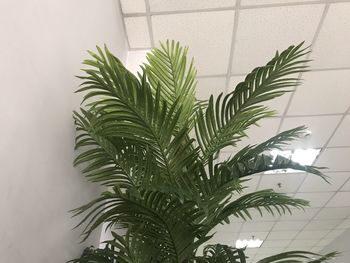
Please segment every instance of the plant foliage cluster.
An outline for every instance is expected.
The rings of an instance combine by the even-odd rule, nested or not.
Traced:
[[[242,183],[250,179],[256,174],[279,169],[296,169],[324,177],[317,167],[301,165],[283,156],[272,157],[269,152],[275,149],[280,149],[303,134],[304,126],[285,131],[258,145],[248,145],[224,161],[218,159],[221,149],[234,146],[247,136],[246,131],[261,120],[273,116],[274,112],[263,106],[264,102],[282,95],[300,83],[295,76],[307,69],[305,55],[309,51],[301,45],[292,46],[278,54],[266,65],[255,69],[228,94],[220,94],[216,99],[212,96],[206,101],[198,100],[195,95],[196,87],[196,72],[193,62],[187,60],[187,49],[172,40],[151,51],[147,57],[148,62],[142,66],[142,73],[136,76],[127,70],[123,65],[105,46],[104,50],[97,47],[97,53],[90,52],[91,59],[85,61],[85,75],[80,77],[83,82],[78,92],[84,92],[84,105],[74,116],[77,131],[76,148],[80,150],[74,164],[83,166],[82,171],[89,181],[99,183],[108,189],[96,199],[74,211],[75,215],[84,215],[82,220],[84,240],[104,222],[113,230],[113,239],[106,242],[104,249],[87,248],[81,257],[71,262],[146,263],[155,262],[184,263],[195,262],[199,263],[224,262],[241,263],[246,262],[245,250],[220,244],[206,245],[202,253],[199,248],[212,238],[214,228],[220,224],[227,224],[235,217],[251,220],[253,210],[279,215],[290,212],[290,208],[302,208],[308,204],[306,200],[296,199],[270,189],[244,194]],[[322,262],[333,257],[334,253],[323,256],[304,251],[290,251],[261,260],[258,263],[287,262]],[[126,234],[120,236],[118,229],[127,229]]]

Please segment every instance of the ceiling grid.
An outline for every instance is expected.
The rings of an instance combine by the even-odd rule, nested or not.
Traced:
[[[326,172],[335,183],[331,186],[324,186],[323,182],[303,173],[290,174],[294,180],[288,179],[285,174],[261,175],[246,183],[252,191],[268,186],[294,196],[308,196],[319,203],[307,209],[305,214],[297,212],[289,217],[254,217],[254,221],[245,222],[235,219],[237,229],[219,227],[215,240],[232,245],[237,238],[245,238],[254,235],[265,240],[261,248],[249,250],[250,260],[256,260],[271,253],[277,253],[290,249],[305,248],[318,252],[350,226],[350,201],[342,197],[350,195],[350,162],[345,160],[350,154],[350,142],[348,133],[350,122],[350,68],[348,43],[350,39],[350,24],[345,13],[350,11],[350,0],[183,0],[120,0],[124,19],[130,23],[135,19],[142,19],[146,24],[142,26],[125,27],[128,38],[130,56],[144,56],[149,46],[133,45],[130,39],[137,40],[139,35],[144,35],[144,28],[149,31],[144,43],[151,43],[151,47],[157,46],[159,41],[172,37],[189,47],[190,55],[195,57],[198,70],[198,97],[205,98],[211,94],[228,93],[231,87],[240,82],[249,71],[273,55],[275,50],[286,48],[288,44],[297,44],[300,38],[305,38],[312,49],[311,55],[307,57],[313,60],[309,71],[298,76],[305,82],[292,92],[290,96],[267,105],[279,111],[279,115],[266,122],[261,124],[262,128],[249,130],[250,141],[244,143],[255,143],[268,138],[304,119],[312,131],[311,138],[301,140],[308,147],[321,148],[321,152],[315,161],[314,165],[331,167]],[[329,38],[338,50],[335,57],[324,55],[329,52],[330,44],[325,43]],[[219,155],[222,160],[234,152],[228,150]],[[144,58],[133,59],[133,63],[144,62]],[[278,182],[283,182],[281,190],[276,187]],[[296,148],[299,144],[291,144],[291,148]],[[136,72],[137,65],[131,65]]]

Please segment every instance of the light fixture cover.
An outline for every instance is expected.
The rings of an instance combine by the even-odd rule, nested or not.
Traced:
[[[238,239],[235,244],[236,248],[258,248],[262,245],[263,241],[263,240],[252,238],[253,239],[245,240],[247,239],[242,240]]]
[[[321,149],[317,149],[310,148],[306,149],[285,150],[274,150],[269,153],[272,155],[274,161],[278,154],[286,158],[288,158],[295,162],[296,162],[302,165],[312,165],[315,160],[320,152]],[[280,170],[270,171],[264,172],[268,174],[275,173],[293,173],[300,172],[292,169],[286,169],[284,170]]]

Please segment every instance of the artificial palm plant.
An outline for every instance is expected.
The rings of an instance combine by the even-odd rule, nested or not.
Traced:
[[[148,63],[142,65],[142,73],[134,77],[106,47],[103,51],[97,47],[97,53],[89,52],[92,58],[83,62],[88,67],[82,77],[83,83],[78,92],[85,92],[83,108],[74,114],[77,131],[76,145],[81,151],[75,161],[75,165],[84,165],[83,172],[90,181],[99,183],[108,189],[96,199],[74,211],[76,215],[83,214],[84,238],[104,222],[113,230],[113,240],[107,241],[104,249],[86,249],[82,256],[73,262],[126,262],[130,263],[171,262],[246,262],[244,250],[218,244],[206,246],[201,255],[199,247],[212,238],[211,230],[219,224],[228,224],[233,216],[251,220],[251,211],[255,209],[261,213],[282,214],[290,211],[290,207],[301,208],[309,204],[306,200],[296,199],[270,189],[244,194],[242,183],[258,173],[279,169],[297,169],[325,178],[317,167],[301,165],[283,156],[272,157],[268,151],[279,149],[303,134],[303,127],[287,130],[258,145],[248,145],[226,160],[218,162],[218,156],[223,147],[234,146],[246,136],[246,130],[264,118],[273,116],[275,112],[263,106],[264,102],[282,95],[299,83],[296,74],[307,70],[305,55],[309,50],[302,45],[292,46],[275,56],[267,65],[255,69],[227,95],[221,94],[215,99],[212,95],[208,101],[200,101],[195,97],[196,71],[192,61],[188,63],[187,50],[174,41],[168,41],[152,51],[147,56]],[[292,251],[261,260],[260,263],[277,262],[321,262],[333,257],[333,253],[323,256],[304,251]],[[127,229],[126,234],[121,235],[117,229]]]

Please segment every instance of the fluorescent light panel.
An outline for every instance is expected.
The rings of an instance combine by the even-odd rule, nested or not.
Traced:
[[[245,240],[247,239],[242,240],[238,239],[236,242],[235,247],[238,248],[258,248],[262,245],[263,241],[263,240],[252,238],[254,239]]]
[[[274,150],[269,153],[273,156],[274,161],[278,154],[286,158],[290,158],[293,161],[298,163],[302,165],[312,165],[315,160],[320,152],[321,149],[317,149],[310,148],[306,149],[285,150]],[[298,171],[291,169],[288,169],[284,170],[279,170],[265,172],[268,174],[275,173],[293,173],[298,172]]]

